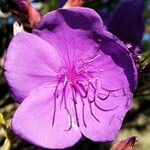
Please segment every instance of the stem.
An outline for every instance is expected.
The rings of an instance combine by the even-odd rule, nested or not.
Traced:
[[[7,125],[2,125],[3,131],[4,129],[5,137],[6,137],[3,147],[2,145],[2,150],[11,150],[11,139],[10,130],[5,126]]]

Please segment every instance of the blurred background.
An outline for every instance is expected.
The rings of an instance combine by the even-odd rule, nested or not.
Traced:
[[[82,140],[73,147],[67,150],[109,150],[112,144],[120,140],[133,136],[137,136],[137,142],[134,150],[150,150],[150,0],[145,0],[145,6],[143,14],[145,25],[145,31],[144,36],[142,42],[142,57],[140,61],[139,78],[138,87],[134,95],[133,108],[127,113],[121,130],[115,141],[106,143],[95,143],[83,138]],[[7,126],[9,126],[10,121],[15,111],[18,106],[11,97],[9,90],[4,78],[3,71],[3,65],[2,67],[4,53],[13,35],[13,24],[15,19],[8,10],[4,7],[0,7],[1,8],[0,13],[0,113],[2,113],[6,121]],[[109,12],[114,9],[118,0],[86,0],[85,5],[98,11],[102,10]],[[33,2],[33,6],[39,10],[42,15],[43,15],[50,11],[61,7],[61,4],[56,0],[35,0],[31,2]],[[11,146],[10,150],[41,150],[41,149],[26,142],[17,137],[12,133],[8,133],[11,135],[11,141],[8,141]],[[6,138],[5,131],[1,125],[0,130],[0,149],[6,150],[8,149],[2,149],[4,143]]]

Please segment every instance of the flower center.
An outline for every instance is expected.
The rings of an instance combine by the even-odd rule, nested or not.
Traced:
[[[75,67],[74,67],[70,69],[69,68],[66,74],[67,80],[67,82],[74,84],[77,80],[78,74],[75,69]]]
[[[96,77],[97,71],[92,63],[95,59],[93,59],[90,61],[83,62],[83,60],[80,61],[76,63],[73,67],[69,69],[64,67],[60,68],[58,78],[58,82],[55,89],[54,94],[54,109],[53,120],[52,124],[53,126],[55,121],[56,105],[57,99],[60,98],[60,106],[64,106],[64,108],[66,111],[70,119],[70,127],[65,131],[69,131],[72,127],[73,120],[75,120],[76,125],[79,127],[81,122],[79,124],[79,113],[77,107],[77,106],[79,99],[82,104],[82,117],[81,115],[83,122],[82,122],[86,128],[87,126],[85,118],[85,102],[89,103],[89,107],[90,113],[94,119],[98,122],[100,122],[98,118],[93,112],[93,105],[95,105],[99,110],[104,111],[112,111],[118,107],[118,106],[112,108],[108,108],[106,109],[101,107],[97,102],[98,101],[104,101],[111,95],[109,94],[113,95],[113,93],[119,90],[122,90],[122,96],[126,95],[123,89],[117,89],[113,90],[103,89],[103,91],[99,91],[103,87],[99,88],[99,86],[100,79]],[[69,110],[67,106],[67,103],[72,101],[74,106],[75,118],[73,118],[73,117]],[[69,96],[67,95],[71,95],[71,97]]]

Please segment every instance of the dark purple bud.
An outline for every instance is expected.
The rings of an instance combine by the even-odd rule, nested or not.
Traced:
[[[137,46],[140,45],[141,40],[144,32],[144,25],[142,15],[144,4],[144,0],[122,0],[112,14],[111,18],[109,21],[108,26],[108,30],[115,35],[125,43],[129,43],[133,46]]]

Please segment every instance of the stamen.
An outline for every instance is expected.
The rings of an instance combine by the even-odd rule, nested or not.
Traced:
[[[93,103],[95,101],[95,96],[96,96],[96,89],[94,86],[91,82],[88,82],[88,88],[89,88],[89,91],[90,91],[90,87],[94,90],[92,92],[93,92],[93,99],[91,101],[88,95],[88,99],[90,103]],[[89,93],[90,93],[90,92]]]
[[[59,97],[58,92],[58,88],[64,76],[61,76],[57,84],[53,95],[54,95],[54,110],[53,115],[52,126],[54,126],[55,119],[56,109],[56,99]]]
[[[70,124],[69,128],[67,129],[64,130],[67,131],[71,130],[72,126],[72,118],[70,113],[67,107],[65,105],[65,108],[69,116]]]
[[[74,103],[74,109],[75,111],[76,123],[79,128],[79,122],[78,113],[77,112],[76,103]]]
[[[52,126],[53,128],[55,120],[56,108],[56,98],[57,98],[55,94],[54,95],[54,110],[53,115]]]
[[[82,61],[85,63],[91,63],[92,62],[101,56],[100,54],[98,55],[93,58],[89,60],[84,61],[86,60]]]
[[[108,92],[113,92],[121,90],[122,88],[115,89],[111,89],[111,90],[101,86],[102,89]]]
[[[101,97],[100,94],[103,95],[105,94],[99,93],[98,92],[97,97],[101,100],[106,100],[110,95],[110,93],[107,93],[109,94],[105,96],[107,97]]]
[[[85,105],[83,99],[81,97],[82,103],[82,113],[83,123],[86,128],[87,126],[85,122],[85,118],[84,111]]]
[[[117,92],[119,93],[113,92],[111,95],[115,97],[121,96],[125,97],[123,96],[127,96],[126,95],[124,88],[121,89]]]
[[[92,105],[89,99],[88,99],[90,111],[91,115],[95,118],[96,121],[100,122],[98,118],[94,115],[92,109]]]
[[[75,104],[77,104],[76,98],[77,94],[77,93],[76,89],[74,85],[71,85],[72,95],[72,99]]]
[[[80,91],[78,87],[77,90],[81,96],[82,98],[86,98],[87,96],[87,91],[82,83],[79,83],[77,80],[76,84],[77,83],[78,86],[79,84],[80,89],[83,89],[81,90]]]
[[[64,99],[65,101],[66,98],[66,93],[67,81],[64,86],[62,91],[62,95],[60,105],[60,109],[61,107]]]
[[[108,109],[101,108],[101,107],[97,105],[96,101],[94,101],[95,106],[102,111],[111,111],[115,110],[118,106],[118,104],[116,107]]]

